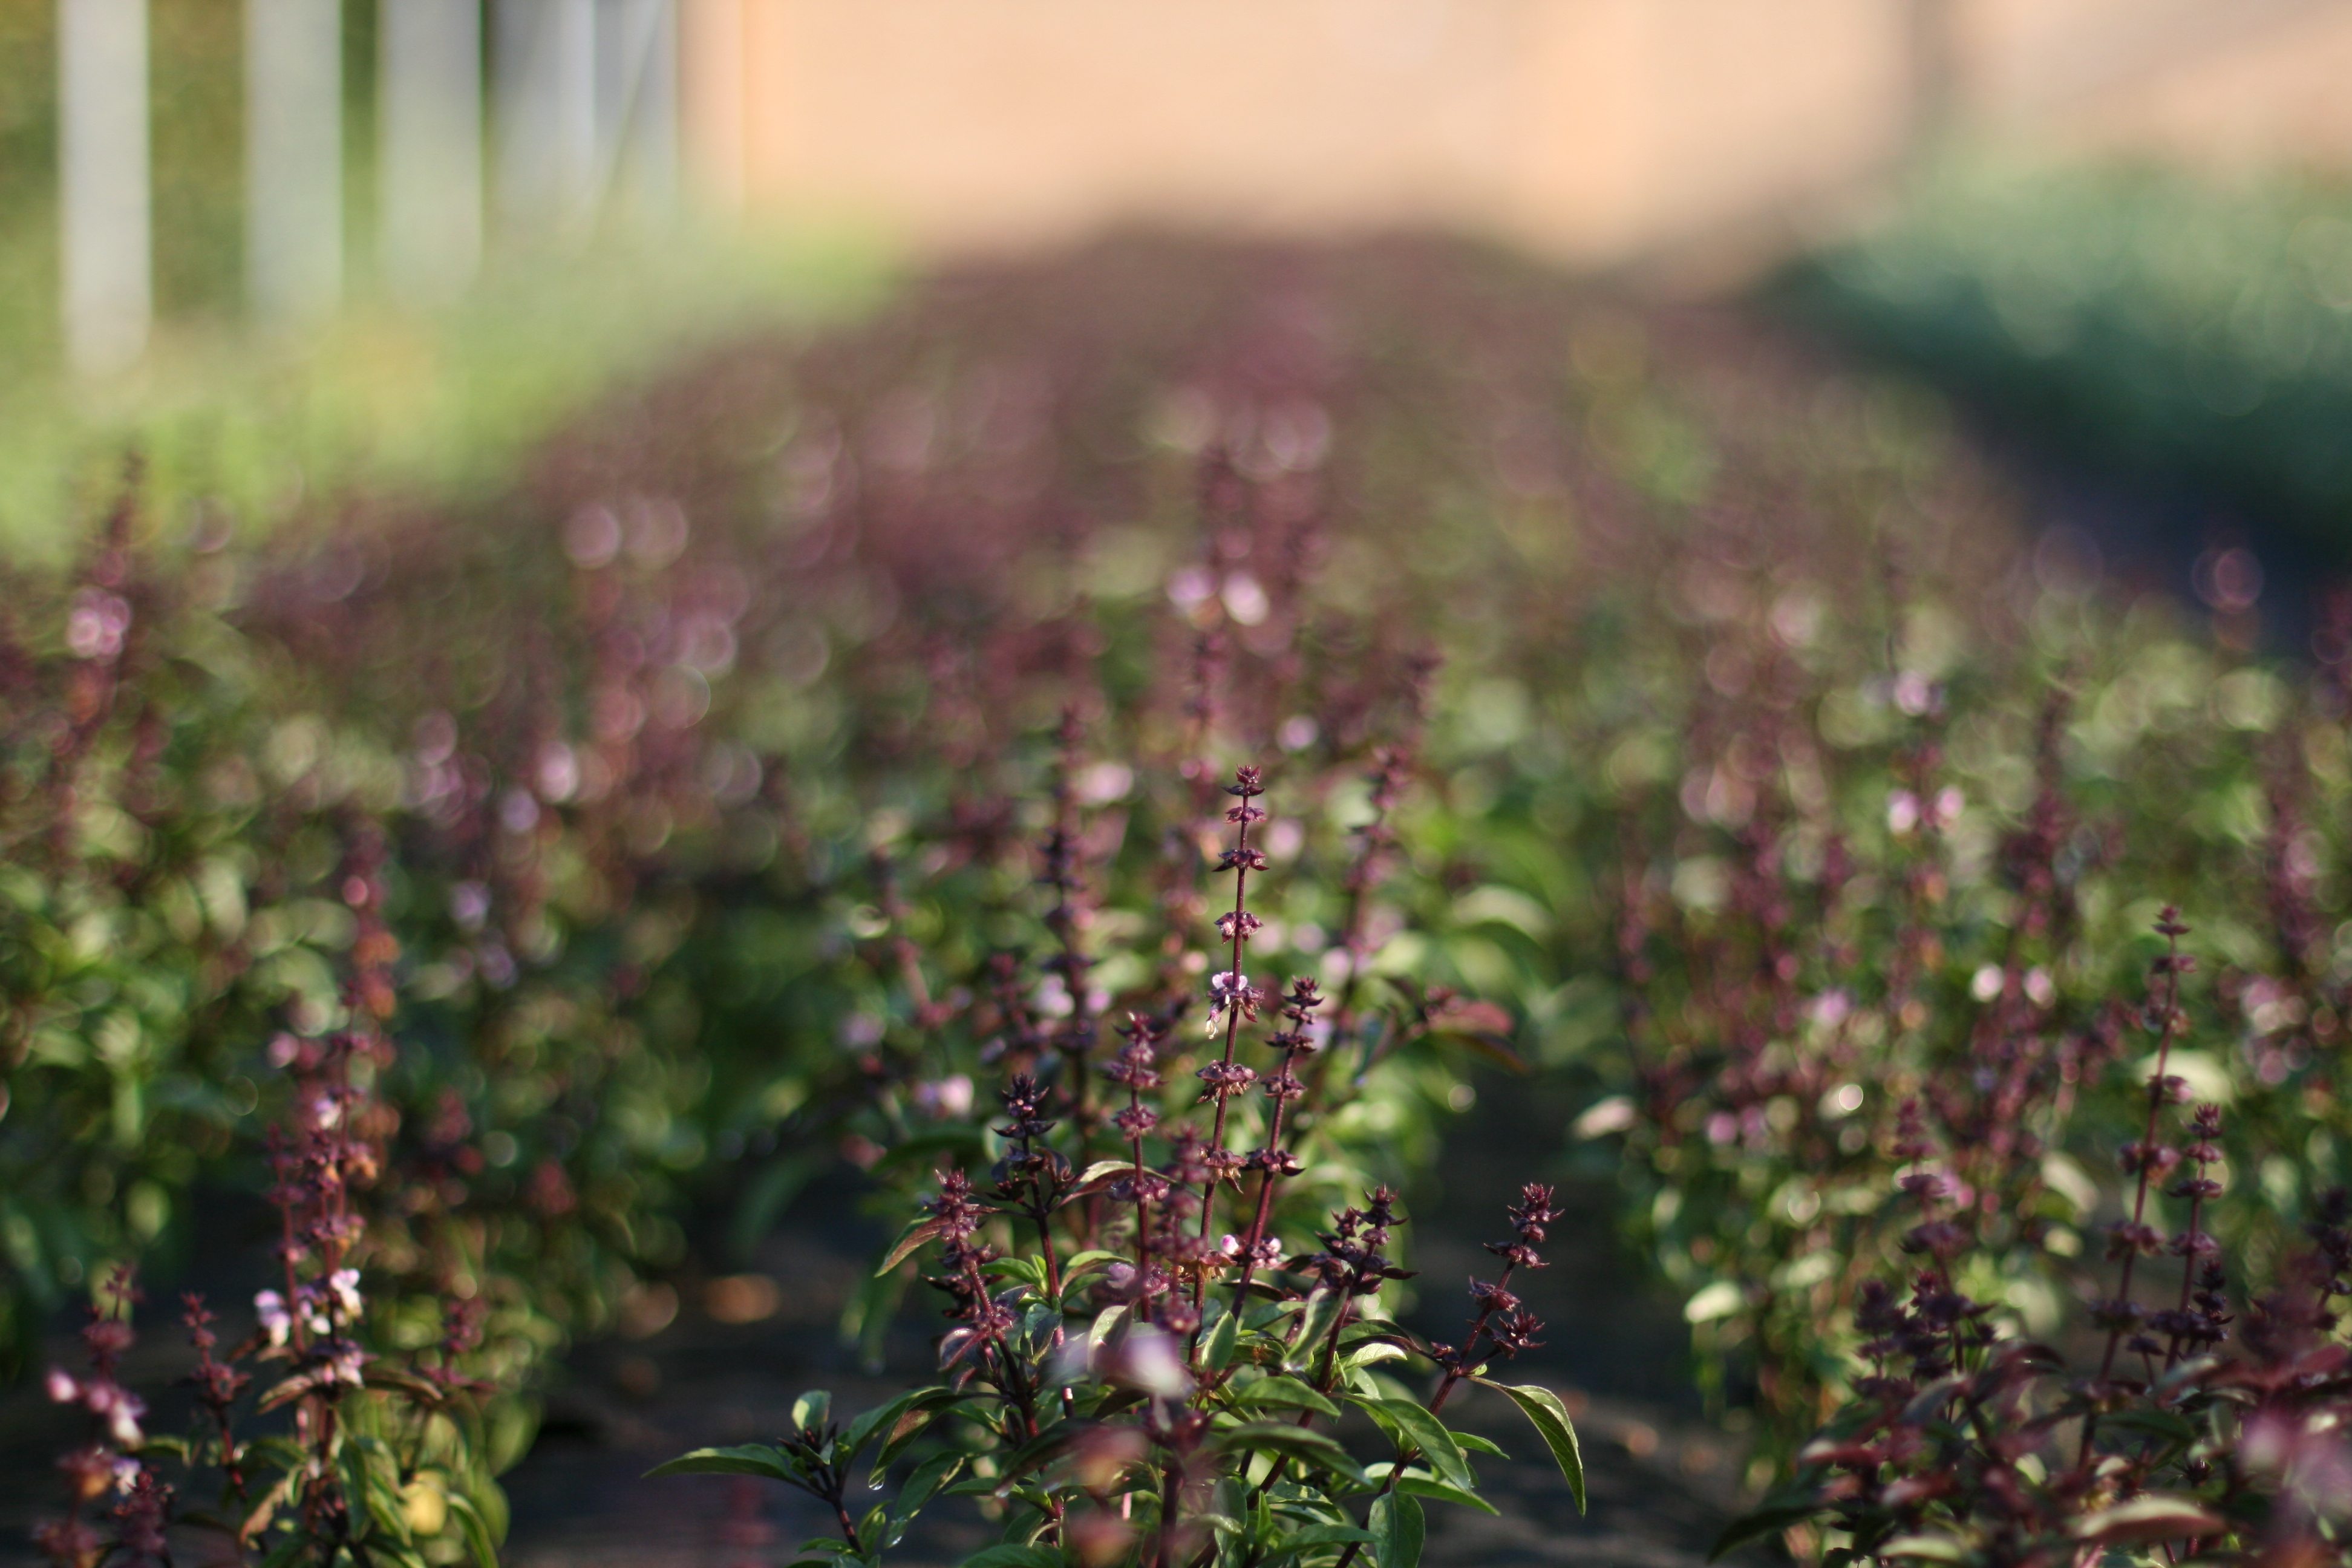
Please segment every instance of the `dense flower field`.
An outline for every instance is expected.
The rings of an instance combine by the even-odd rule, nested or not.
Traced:
[[[614,405],[541,454],[508,500],[473,515],[357,500],[257,545],[209,513],[145,517],[135,470],[73,573],[14,582],[0,683],[0,979],[8,992],[0,1231],[18,1363],[83,1298],[91,1364],[47,1373],[92,1424],[46,1547],[60,1562],[159,1559],[169,1539],[251,1562],[490,1560],[547,1358],[628,1312],[700,1247],[756,1239],[815,1177],[851,1168],[896,1241],[850,1310],[853,1336],[936,1316],[937,1377],[845,1425],[815,1393],[777,1442],[681,1459],[800,1486],[840,1516],[812,1558],[877,1561],[923,1507],[978,1507],[1003,1530],[988,1563],[1412,1564],[1427,1502],[1476,1507],[1478,1439],[1438,1418],[1452,1393],[1545,1333],[1510,1289],[1553,1218],[1546,1167],[1604,1151],[1622,1169],[1625,1228],[1686,1301],[1700,1378],[1751,1439],[1756,1533],[1811,1554],[2020,1563],[2121,1552],[2308,1561],[2340,1551],[2344,1102],[2346,628],[2274,660],[2244,592],[2204,625],[2097,576],[2063,536],[2037,541],[1926,405],[1714,317],[1612,305],[1496,258],[1419,245],[1311,255],[1139,245],[926,285],[871,323],[812,342],[746,347]],[[1412,1261],[1409,1194],[1476,1074],[1564,1074],[1590,1108],[1537,1151],[1458,1342],[1427,1342],[1395,1321]],[[120,1372],[129,1337],[166,1333],[165,1289],[241,1226],[259,1299],[186,1303],[202,1394],[194,1430],[162,1436]],[[1573,1427],[1552,1391],[1512,1384],[1536,1440],[1580,1487]],[[853,1514],[852,1465],[895,1484]]]

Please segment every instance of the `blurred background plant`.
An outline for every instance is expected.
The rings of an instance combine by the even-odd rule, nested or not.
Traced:
[[[1964,398],[1987,426],[2051,464],[2127,478],[2136,510],[2194,530],[2214,510],[2278,534],[2293,561],[2340,567],[2352,469],[2334,433],[2342,427],[2352,332],[2352,211],[2337,181],[2284,174],[2203,183],[2160,167],[1960,167],[1922,181],[1895,220],[1793,268],[1779,287],[1785,307],[1872,352],[1917,371]]]

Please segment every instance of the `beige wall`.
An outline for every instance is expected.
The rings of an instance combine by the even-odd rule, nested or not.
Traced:
[[[2064,144],[2090,149],[2135,151],[2203,166],[2232,170],[2284,165],[2312,167],[2340,174],[2352,170],[2352,6],[2307,7],[2291,25],[2249,29],[2198,49],[2127,88],[2093,95],[2055,118]]]
[[[925,247],[997,247],[1062,239],[1134,219],[1312,234],[1437,223],[1496,233],[1578,261],[1611,261],[1798,210],[1896,165],[1912,143],[1922,25],[1932,23],[1963,115],[2109,143],[2305,142],[2340,131],[2352,39],[2343,7],[2304,0],[688,0],[687,87],[690,157],[707,186],[760,209],[875,224]],[[2284,73],[2310,82],[2289,105],[2265,88]]]

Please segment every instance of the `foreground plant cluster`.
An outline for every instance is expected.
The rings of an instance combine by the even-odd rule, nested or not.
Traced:
[[[21,584],[0,665],[0,973],[7,987],[0,1220],[16,1353],[88,1423],[43,1548],[62,1563],[495,1561],[505,1524],[496,1478],[530,1443],[538,1375],[568,1338],[630,1318],[695,1262],[688,1234],[754,1245],[811,1181],[855,1179],[890,1234],[844,1326],[877,1365],[922,1321],[929,1348],[898,1400],[853,1414],[812,1393],[772,1443],[698,1451],[667,1468],[771,1477],[819,1500],[824,1561],[922,1552],[938,1519],[982,1521],[986,1563],[1412,1568],[1435,1503],[1473,1509],[1492,1442],[1446,1423],[1465,1392],[1511,1405],[1581,1501],[1577,1442],[1523,1295],[1560,1205],[1552,1170],[1615,1173],[1628,1230],[1685,1302],[1701,1381],[1748,1447],[1759,1509],[1731,1534],[1839,1561],[2335,1560],[2346,1511],[2344,1099],[2347,628],[2325,617],[2307,662],[2266,663],[2244,593],[2209,627],[2105,586],[2074,541],[2029,542],[1927,414],[1706,319],[1624,314],[1483,258],[1404,247],[1325,258],[1115,248],[1043,272],[951,279],[837,340],[710,363],[552,447],[490,523],[386,508],[295,529],[268,552],[228,544],[217,518],[144,519],[136,486],[70,574]],[[1460,1284],[1414,1274],[1412,1192],[1476,1073],[1553,1074],[1590,1107],[1528,1170],[1456,1330],[1419,1329]],[[135,1345],[185,1337],[194,1425],[167,1434],[125,1366]],[[86,1298],[88,1364],[46,1363],[40,1335]],[[243,1282],[173,1306],[166,1288],[192,1275]]]
[[[1209,974],[1203,1052],[1174,1042],[1196,999],[1181,994],[1160,1014],[1131,1013],[1117,1031],[1125,1043],[1099,1076],[1109,1109],[1088,1087],[1095,1033],[1082,1024],[1004,1037],[1003,1152],[982,1183],[950,1169],[883,1267],[936,1245],[950,1327],[940,1342],[940,1380],[837,1429],[824,1394],[805,1397],[783,1444],[698,1451],[656,1472],[767,1475],[809,1492],[833,1509],[842,1531],[803,1548],[840,1561],[879,1562],[935,1494],[972,1493],[1006,1508],[1007,1540],[990,1561],[1025,1563],[1284,1560],[1306,1556],[1417,1563],[1425,1531],[1422,1498],[1482,1508],[1467,1452],[1499,1453],[1489,1440],[1446,1428],[1438,1414],[1465,1380],[1496,1388],[1526,1412],[1582,1506],[1582,1463],[1566,1407],[1548,1388],[1489,1382],[1486,1369],[1538,1344],[1541,1324],[1509,1289],[1515,1273],[1544,1266],[1537,1248],[1558,1216],[1550,1188],[1530,1184],[1513,1210],[1496,1279],[1471,1281],[1475,1310],[1460,1343],[1432,1344],[1394,1322],[1383,1289],[1412,1275],[1390,1257],[1403,1215],[1387,1185],[1333,1213],[1310,1250],[1286,1246],[1283,1190],[1304,1173],[1329,1105],[1348,1099],[1354,1063],[1328,1059],[1360,1037],[1367,1060],[1426,1026],[1426,1016],[1363,1027],[1361,976],[1353,962],[1329,1016],[1315,979],[1298,976],[1280,994],[1254,983],[1246,954],[1266,922],[1248,908],[1249,878],[1271,868],[1251,834],[1270,822],[1262,772],[1244,765],[1226,787],[1233,836],[1215,865],[1233,878],[1233,904],[1214,921],[1224,965]],[[961,1416],[948,1442],[929,1445],[898,1495],[852,1521],[850,1471],[870,1443],[877,1477],[924,1429]],[[1057,823],[1045,860],[1064,944],[1048,964],[1077,981],[1094,968],[1069,901],[1077,890]],[[1350,1410],[1370,1418],[1393,1449],[1364,1465],[1328,1429]],[[1273,1068],[1262,1075],[1236,1056],[1267,1014]],[[1347,880],[1360,895],[1384,836],[1375,816]],[[1436,1373],[1426,1400],[1400,1376]],[[1389,756],[1374,786],[1377,809],[1396,764]]]

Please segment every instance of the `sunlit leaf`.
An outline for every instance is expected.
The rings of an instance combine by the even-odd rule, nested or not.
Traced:
[[[940,1234],[940,1223],[935,1216],[913,1222],[906,1228],[874,1272],[877,1278],[891,1273],[910,1256],[933,1240]]]
[[[1570,1489],[1580,1513],[1587,1510],[1586,1482],[1578,1436],[1563,1402],[1553,1392],[1536,1384],[1511,1385],[1480,1377],[1476,1382],[1508,1396],[1544,1439]]]
[[[722,1448],[700,1448],[667,1461],[645,1473],[647,1479],[683,1474],[722,1474],[754,1476],[783,1481],[794,1480],[796,1473],[783,1455],[771,1445],[747,1445]]]

